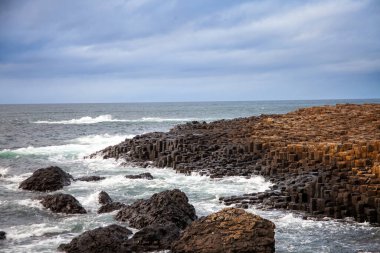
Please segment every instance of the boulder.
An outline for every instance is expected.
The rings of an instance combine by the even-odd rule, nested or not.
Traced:
[[[120,210],[121,208],[126,207],[126,205],[120,202],[113,202],[111,203],[110,203],[103,205],[98,209],[97,213],[107,213],[112,212],[116,210]]]
[[[153,177],[150,173],[140,173],[142,174],[134,175],[126,175],[125,177],[129,179],[144,179],[151,180],[155,179]]]
[[[41,203],[44,207],[49,209],[53,212],[57,213],[76,214],[81,214],[86,213],[86,211],[82,206],[77,199],[70,195],[68,194],[64,194],[61,193],[57,194],[49,195],[42,197]]]
[[[106,204],[112,203],[113,201],[111,197],[109,196],[107,192],[103,191],[101,191],[98,196],[98,200],[99,204],[105,205]]]
[[[183,229],[197,218],[193,205],[189,204],[187,196],[181,191],[177,189],[169,190],[159,193],[154,194],[149,200],[139,200],[132,204],[121,209],[117,214],[115,218],[120,221],[128,221],[130,226],[140,229],[153,224],[159,224],[174,223],[178,228]]]
[[[75,180],[82,181],[90,182],[93,181],[99,181],[105,179],[105,177],[95,176],[85,176],[78,178]]]
[[[275,225],[271,221],[264,219],[259,216],[249,213],[241,209],[233,208],[228,208],[200,219],[194,222],[184,230],[179,239],[173,243],[172,252],[177,253],[215,253],[219,252],[260,253],[266,253],[275,252],[275,244],[274,233]]]
[[[70,185],[73,178],[72,176],[61,169],[61,168],[54,166],[49,167],[36,170],[32,175],[32,176],[21,182],[19,188],[26,190],[39,191],[53,191],[61,189],[65,186]]]
[[[0,231],[0,240],[5,240],[6,238],[6,232],[2,231]]]
[[[108,226],[94,229],[86,232],[76,237],[68,244],[61,244],[57,250],[68,252],[66,253],[112,253],[131,252],[125,249],[124,244],[128,240],[128,236],[132,234],[130,230],[124,227],[114,224]]]
[[[168,223],[163,225],[154,225],[148,226],[137,232],[131,239],[126,242],[125,246],[132,252],[145,252],[165,250],[169,250],[173,242],[178,238],[180,234],[180,230],[174,223]]]

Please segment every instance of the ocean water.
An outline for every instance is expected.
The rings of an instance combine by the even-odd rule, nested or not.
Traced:
[[[0,105],[0,230],[7,231],[7,240],[0,242],[0,252],[55,252],[59,244],[68,242],[74,237],[90,229],[115,223],[112,213],[97,215],[97,194],[104,189],[116,201],[131,203],[140,198],[147,198],[153,194],[168,189],[178,188],[185,192],[196,209],[198,216],[208,215],[225,207],[217,201],[219,197],[262,191],[269,188],[270,183],[261,177],[244,178],[240,177],[228,177],[221,179],[212,179],[194,174],[190,176],[177,174],[170,168],[161,169],[155,168],[123,167],[117,160],[83,159],[86,155],[136,135],[153,131],[166,131],[175,125],[194,120],[210,121],[255,115],[285,113],[301,107],[341,103],[380,103],[380,100],[325,100],[321,101],[280,101],[234,102],[171,103],[99,104],[13,105]],[[341,221],[329,219],[323,221],[303,220],[302,215],[280,210],[257,210],[253,206],[248,211],[258,214],[273,221],[276,225],[276,252],[373,252],[380,251],[380,228],[366,223],[356,223],[349,220]],[[38,168],[57,165],[76,177],[91,175],[105,176],[106,180],[95,182],[74,182],[59,192],[70,193],[79,200],[88,212],[84,215],[71,215],[55,214],[43,208],[34,198],[41,194],[19,190],[18,184]],[[124,175],[140,173],[149,171],[156,179],[150,181],[126,179]]]

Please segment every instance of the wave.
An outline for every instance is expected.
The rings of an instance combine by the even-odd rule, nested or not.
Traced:
[[[101,135],[91,135],[77,138],[66,142],[67,144],[62,145],[58,145],[38,147],[31,146],[24,148],[12,149],[4,149],[0,151],[0,158],[14,158],[20,156],[46,156],[53,159],[59,157],[70,157],[74,158],[83,156],[99,150],[105,147],[110,145],[114,145],[123,141],[126,139],[135,137],[132,135],[115,135],[103,134]]]
[[[59,121],[36,121],[31,123],[40,124],[95,124],[105,122],[159,122],[157,123],[164,122],[179,122],[200,121],[204,121],[202,120],[208,121],[215,120],[210,118],[205,119],[197,118],[172,118],[150,117],[143,117],[139,119],[119,119],[113,118],[113,116],[108,114],[106,115],[102,115],[95,117],[86,116],[78,119],[65,120]]]

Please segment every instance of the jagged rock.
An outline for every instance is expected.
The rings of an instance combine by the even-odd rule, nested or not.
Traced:
[[[68,252],[66,253],[115,253],[132,252],[127,250],[123,244],[128,240],[128,236],[132,234],[130,230],[124,227],[114,224],[106,227],[98,228],[88,231],[76,237],[68,244],[61,244],[57,250]]]
[[[139,200],[132,204],[121,209],[117,214],[115,218],[120,221],[128,221],[130,226],[140,229],[153,224],[160,224],[173,223],[181,229],[183,229],[197,218],[194,207],[190,204],[189,204],[187,196],[181,191],[177,189],[169,190],[154,194],[149,200]]]
[[[98,200],[99,204],[104,205],[108,204],[113,202],[112,198],[109,196],[107,192],[103,191],[101,191],[98,196]]]
[[[0,231],[0,240],[5,240],[6,238],[6,232],[2,231]]]
[[[268,253],[275,252],[275,246],[274,231],[275,225],[270,221],[253,214],[248,213],[241,209],[231,208],[228,208],[195,221],[183,231],[180,237],[173,245],[172,252],[177,253],[217,253],[221,252],[252,253]]]
[[[105,177],[95,176],[85,176],[83,177],[77,178],[76,180],[80,181],[84,181],[88,182],[93,181],[99,181],[105,179]]]
[[[125,177],[129,179],[144,179],[151,180],[155,179],[153,177],[150,173],[140,173],[142,174],[134,175],[126,175]]]
[[[28,178],[20,183],[19,188],[26,190],[39,191],[53,191],[61,189],[65,186],[71,185],[71,180],[73,180],[72,176],[64,171],[60,168],[55,166],[39,169],[34,172],[31,177]]]
[[[120,210],[121,208],[126,207],[126,205],[120,202],[111,202],[113,203],[108,203],[104,205],[103,205],[98,209],[97,213],[107,213],[112,212],[116,210]]]
[[[49,209],[53,212],[57,213],[76,214],[82,214],[86,213],[86,211],[82,206],[77,199],[72,196],[68,194],[64,194],[61,193],[57,194],[49,195],[42,197],[41,203],[44,207]]]
[[[125,244],[126,248],[127,248],[132,252],[143,252],[165,250],[169,250],[173,242],[178,238],[180,234],[180,230],[174,223],[168,223],[163,225],[154,225],[148,226],[139,231],[129,240]]]

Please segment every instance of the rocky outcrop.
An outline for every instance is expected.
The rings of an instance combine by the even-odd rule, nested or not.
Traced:
[[[82,206],[77,199],[72,196],[68,194],[64,194],[58,193],[60,194],[49,195],[42,197],[41,203],[44,207],[49,209],[53,212],[57,213],[76,214],[82,214],[86,213],[86,211]]]
[[[99,193],[98,200],[101,205],[102,205],[98,210],[97,212],[100,214],[101,213],[106,213],[111,212],[117,210],[119,210],[127,205],[124,204],[119,202],[113,202],[113,201],[109,195],[106,192],[102,191]]]
[[[85,182],[98,181],[106,179],[104,178],[106,177],[94,176],[85,176],[75,179],[78,181],[87,181]]]
[[[140,173],[142,174],[134,175],[126,175],[125,177],[129,179],[144,179],[151,180],[155,179],[153,177],[150,173]]]
[[[193,122],[178,126],[166,133],[152,133],[141,135],[105,149],[95,154],[108,158],[122,159],[126,162],[141,164],[151,160],[154,167],[173,167],[176,171],[188,174],[194,172],[212,177],[261,175],[275,183],[273,189],[264,193],[233,196],[220,200],[227,204],[237,204],[243,207],[254,204],[304,211],[312,215],[330,216],[336,218],[353,217],[359,221],[380,222],[380,104],[355,105],[346,104],[344,105],[315,107],[302,109],[283,115],[268,115],[230,120],[222,120],[209,123]]]
[[[99,204],[104,205],[108,204],[113,202],[112,198],[109,196],[107,192],[103,191],[101,191],[98,196],[98,200]]]
[[[190,204],[189,204],[187,196],[181,191],[177,189],[169,190],[159,193],[154,194],[150,199],[144,200],[139,200],[132,204],[121,209],[117,214],[115,218],[120,221],[128,221],[130,226],[140,229],[153,224],[157,225],[161,224],[162,225],[169,223],[174,223],[178,228],[183,229],[197,218],[194,207]]]
[[[132,234],[130,230],[124,227],[114,224],[109,226],[95,229],[86,232],[76,237],[68,244],[61,244],[58,249],[61,251],[64,251],[68,253],[114,253],[131,252],[124,247],[124,243],[126,243],[128,239],[128,236]]]
[[[37,191],[53,191],[61,189],[65,186],[71,185],[71,180],[73,180],[72,176],[61,169],[61,168],[54,166],[51,167],[39,169],[34,172],[31,177],[28,178],[20,183],[19,188],[26,190]]]
[[[98,209],[97,213],[101,214],[102,213],[107,213],[122,209],[123,208],[127,206],[126,204],[119,202],[113,202],[111,203],[110,203],[103,205]]]
[[[0,240],[5,240],[6,238],[6,232],[2,231],[0,231]]]
[[[178,238],[180,234],[180,230],[174,223],[168,223],[163,225],[154,225],[148,226],[139,231],[129,240],[125,244],[126,248],[132,252],[147,252],[154,251],[169,250],[173,242]]]
[[[221,252],[252,253],[266,253],[275,252],[275,247],[274,230],[275,226],[271,221],[264,219],[259,216],[248,213],[241,209],[231,208],[227,208],[219,212],[210,215],[194,222],[184,230],[179,239],[173,245],[172,252],[177,253],[217,253]]]

